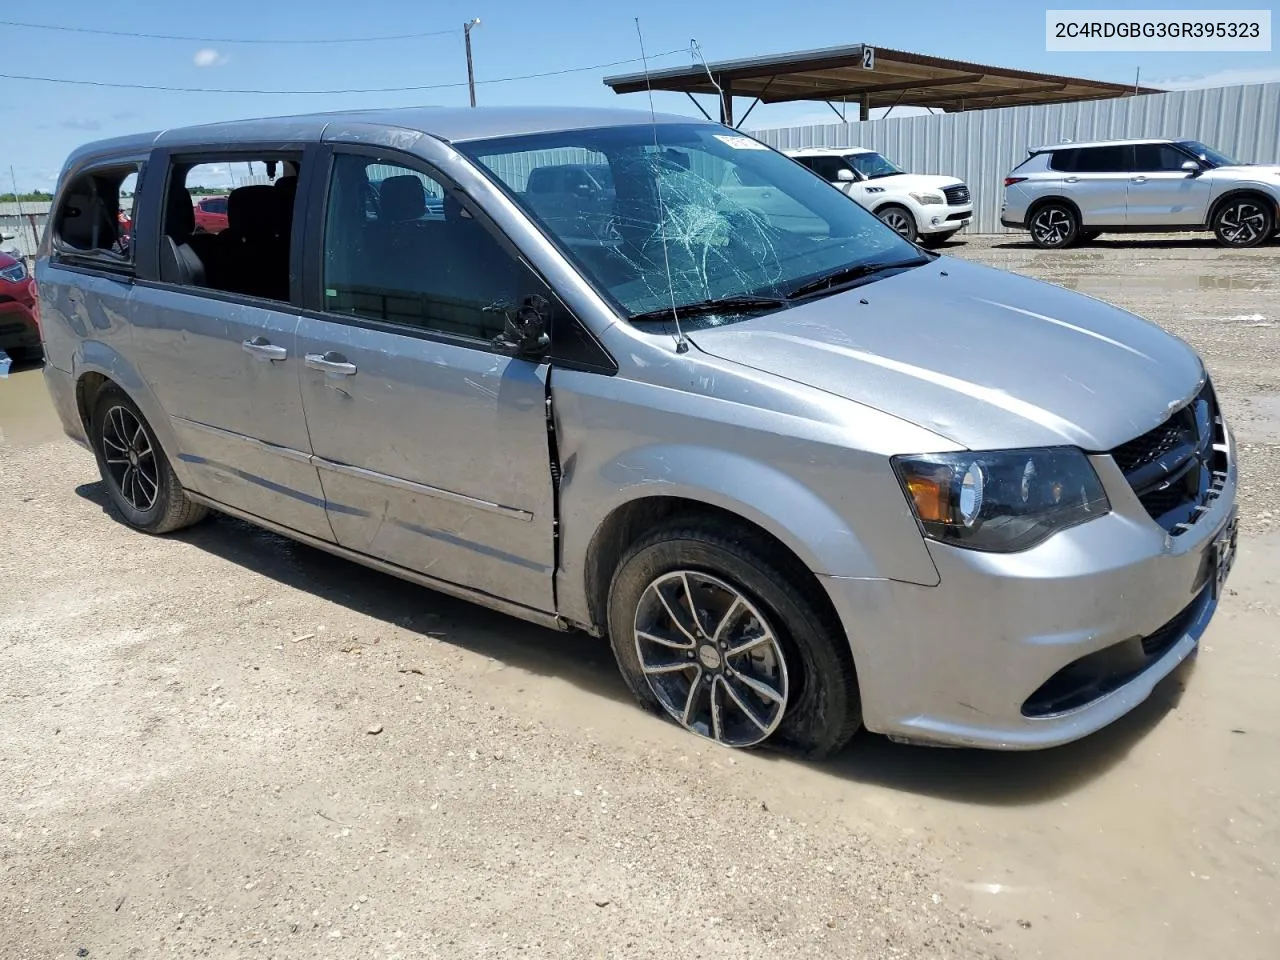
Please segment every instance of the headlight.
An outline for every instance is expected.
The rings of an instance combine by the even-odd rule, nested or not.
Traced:
[[[20,261],[8,267],[0,269],[0,277],[7,281],[15,283],[25,280],[27,276],[27,270],[23,261]]]
[[[945,203],[945,198],[941,193],[931,192],[923,191],[925,192],[910,192],[910,196],[922,205],[939,205]]]
[[[957,546],[992,552],[1013,552],[1030,548],[1056,532],[1110,512],[1110,504],[1093,467],[1081,450],[1067,447],[904,456],[892,458],[893,466],[927,538]]]

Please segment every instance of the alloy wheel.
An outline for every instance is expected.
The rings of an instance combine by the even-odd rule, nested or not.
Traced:
[[[788,699],[789,680],[783,652],[775,631],[757,607],[738,590],[721,579],[700,572],[681,570],[661,575],[645,589],[637,606],[634,624],[635,646],[641,669],[653,695],[677,723],[694,733],[730,747],[750,747],[767,739],[781,723]]]
[[[1052,206],[1042,210],[1033,218],[1031,227],[1036,240],[1046,246],[1061,246],[1065,244],[1071,235],[1072,223],[1069,213],[1060,207]]]
[[[901,236],[910,239],[913,231],[913,226],[907,214],[897,209],[890,209],[881,215],[880,219],[888,226]]]
[[[115,405],[107,412],[102,429],[103,457],[109,474],[123,498],[139,512],[145,513],[154,507],[159,493],[159,471],[154,449],[142,424],[134,413],[125,406]]]
[[[1223,210],[1219,217],[1219,227],[1222,238],[1229,244],[1244,246],[1250,245],[1259,240],[1266,229],[1266,214],[1258,204],[1248,200],[1243,200],[1231,204]]]

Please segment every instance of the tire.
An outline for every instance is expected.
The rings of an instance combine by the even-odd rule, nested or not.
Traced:
[[[957,231],[950,231],[945,233],[927,234],[919,236],[919,243],[923,246],[930,249],[936,249],[942,246],[948,241],[953,238]]]
[[[1220,245],[1240,249],[1256,246],[1270,239],[1275,230],[1275,219],[1270,205],[1255,197],[1246,195],[1229,198],[1215,211],[1212,224],[1215,237]]]
[[[883,222],[909,242],[915,242],[917,238],[917,226],[913,215],[907,208],[897,204],[888,204],[876,210],[876,216]]]
[[[1062,249],[1070,246],[1079,239],[1081,229],[1079,217],[1073,208],[1064,203],[1051,202],[1038,207],[1029,219],[1028,227],[1034,244],[1043,249]]]
[[[115,507],[128,525],[150,534],[164,534],[195,524],[208,514],[207,508],[190,500],[181,486],[151,428],[133,401],[115,385],[107,384],[97,394],[91,418],[91,441],[104,484]]]
[[[615,570],[608,596],[609,637],[619,670],[640,705],[701,736],[730,747],[750,748],[762,744],[813,760],[829,756],[845,746],[861,726],[860,700],[852,656],[838,623],[818,599],[819,587],[809,581],[808,572],[775,562],[779,551],[760,537],[714,521],[685,518],[656,529],[628,548]],[[772,690],[767,699],[741,677]],[[688,612],[692,607],[702,614],[696,627]],[[683,628],[673,618],[683,615]]]

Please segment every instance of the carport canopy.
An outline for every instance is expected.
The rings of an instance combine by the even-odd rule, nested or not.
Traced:
[[[603,82],[620,94],[654,90],[685,93],[701,109],[693,94],[701,93],[719,97],[721,122],[734,126],[734,97],[755,98],[739,122],[743,122],[756,104],[812,101],[858,103],[863,122],[873,107],[936,107],[948,111],[1093,100],[1163,92],[1152,88],[988,66],[859,44],[778,55],[687,66],[608,77]]]

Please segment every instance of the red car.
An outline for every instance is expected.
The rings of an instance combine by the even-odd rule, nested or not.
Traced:
[[[14,358],[36,358],[41,350],[41,339],[37,318],[34,281],[24,262],[0,252],[0,349]]]
[[[228,227],[227,205],[228,201],[226,196],[202,197],[194,205],[195,227],[196,232],[219,233]]]

